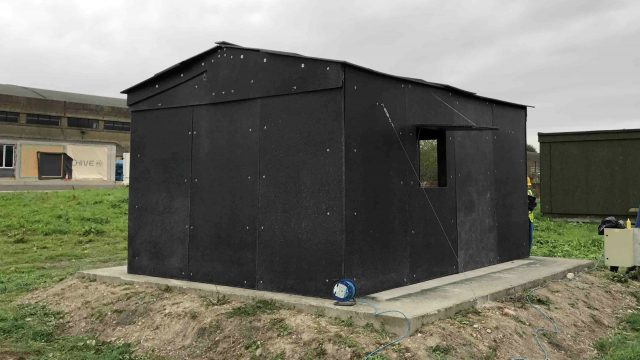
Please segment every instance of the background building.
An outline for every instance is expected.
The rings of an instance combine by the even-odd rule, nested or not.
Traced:
[[[130,122],[129,113],[124,99],[63,92],[12,85],[0,84],[0,173],[0,178],[18,180],[38,180],[38,152],[66,153],[73,158],[74,179],[114,180],[115,158],[122,158],[122,154],[129,151],[130,137]]]
[[[626,218],[630,216],[629,209],[637,207],[640,202],[640,129],[554,133],[539,133],[541,165],[541,209],[544,214],[573,216],[618,216]]]

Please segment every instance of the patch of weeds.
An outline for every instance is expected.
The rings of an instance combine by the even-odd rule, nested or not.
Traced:
[[[497,352],[495,348],[491,348],[486,352],[484,353],[480,359],[483,360],[495,360],[497,356]]]
[[[530,290],[528,290],[517,294],[508,298],[516,307],[521,308],[526,308],[529,304],[545,306],[548,310],[552,302],[550,298],[546,296],[533,293],[534,292]]]
[[[544,306],[548,309],[549,309],[552,303],[551,299],[548,297],[543,295],[539,295],[531,293],[529,293],[528,295],[527,293],[528,300],[531,304]]]
[[[239,306],[226,313],[227,318],[245,318],[254,317],[258,315],[267,314],[272,314],[278,311],[282,308],[279,304],[272,300],[256,300],[256,301]]]
[[[362,349],[360,345],[356,340],[349,336],[337,333],[332,338],[332,342],[333,342],[340,347],[352,349],[356,350],[361,351]]]
[[[187,313],[189,313],[189,317],[192,321],[193,320],[197,319],[199,315],[197,311],[192,309]]]
[[[269,359],[271,360],[285,360],[286,356],[286,353],[284,351],[280,351],[280,352],[274,355]]]
[[[558,337],[558,334],[554,332],[541,332],[542,336],[546,339],[548,343],[556,349],[562,352],[566,352],[567,350],[566,346],[561,341]]]
[[[127,326],[135,324],[137,320],[147,314],[149,310],[147,306],[137,306],[131,309],[114,309],[113,314],[117,316],[115,322],[116,325]]]
[[[244,345],[244,349],[254,354],[260,349],[261,345],[262,344],[258,341],[254,339],[252,339],[248,341],[245,341]]]
[[[170,286],[166,284],[159,286],[159,290],[166,293],[170,293],[173,292],[173,288]]]
[[[290,325],[286,323],[285,319],[281,318],[274,318],[268,321],[268,327],[276,332],[278,336],[283,337],[281,336],[286,336],[293,332],[293,328]]]
[[[101,307],[96,308],[94,312],[92,313],[91,314],[91,320],[95,322],[99,322],[103,320],[107,317],[110,312],[109,308],[105,306],[101,306]]]
[[[454,349],[452,345],[446,344],[436,344],[430,348],[430,352],[434,358],[439,360],[441,359],[445,359],[450,355],[453,353]]]
[[[618,283],[627,283],[629,279],[626,274],[617,272],[615,273],[611,273],[608,275],[608,279],[611,281]]]
[[[380,339],[386,339],[390,337],[390,333],[386,330],[383,323],[378,329],[373,323],[369,322],[367,322],[363,327],[364,330],[375,335]]]
[[[375,354],[366,358],[369,360],[389,360],[389,358],[383,354],[381,353],[377,353]]]
[[[194,354],[199,355],[205,352],[211,351],[217,347],[215,340],[216,336],[221,333],[222,328],[219,320],[215,320],[202,327],[198,328],[195,335],[194,344],[192,350]]]
[[[317,318],[321,318],[326,316],[324,309],[316,309],[312,314],[313,316]]]
[[[638,281],[640,280],[640,269],[637,269],[637,268],[633,270],[626,273],[627,277],[631,280]]]
[[[30,358],[39,359],[72,359],[105,360],[123,359],[132,360],[144,360],[152,358],[146,355],[141,357],[134,354],[134,348],[130,343],[114,344],[89,337],[67,336],[61,335],[65,324],[63,313],[52,310],[45,306],[36,304],[21,304],[16,306],[0,307],[0,338],[2,345],[14,350],[18,359]]]
[[[101,235],[105,233],[105,230],[100,226],[93,224],[89,224],[91,225],[86,225],[82,227],[79,233],[79,235],[85,236],[94,235]],[[47,234],[42,234],[45,235],[49,235]]]
[[[322,344],[317,344],[315,347],[307,349],[304,354],[302,358],[302,359],[307,360],[312,360],[321,359],[325,358],[327,354],[326,350]]]
[[[472,308],[464,309],[459,311],[453,316],[453,320],[463,325],[473,325],[474,323],[469,317],[470,315],[474,315],[478,316],[481,315],[481,311],[478,308],[474,307],[470,307]]]
[[[63,312],[54,311],[45,306],[36,304],[20,304],[11,310],[0,309],[0,339],[16,338],[27,341],[42,342],[47,342],[52,340],[63,316]]]
[[[334,325],[345,327],[352,327],[355,325],[351,316],[347,317],[349,318],[344,319],[338,318],[336,317],[331,319],[331,323]]]
[[[206,308],[221,306],[228,304],[231,302],[229,298],[226,295],[217,293],[215,298],[205,296],[201,296],[201,299],[203,303]]]
[[[636,311],[636,312],[630,314],[625,318],[623,322],[628,329],[629,330],[635,332],[640,332],[640,313]]]
[[[516,315],[511,316],[511,317],[515,322],[520,324],[523,325],[528,326],[528,325],[523,319]]]

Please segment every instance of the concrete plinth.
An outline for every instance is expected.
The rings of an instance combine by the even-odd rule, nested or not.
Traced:
[[[333,300],[280,293],[254,290],[131,274],[127,274],[125,266],[82,271],[78,275],[107,282],[120,283],[144,284],[161,287],[168,286],[176,290],[204,295],[222,294],[230,298],[248,301],[255,299],[265,299],[274,300],[308,313],[323,313],[328,316],[343,318],[351,317],[356,324],[363,325],[368,322],[385,325],[386,329],[402,335],[408,329],[411,334],[423,325],[439,319],[450,317],[459,311],[493,300],[497,300],[520,291],[538,286],[548,280],[564,278],[567,273],[583,271],[593,265],[591,261],[571,259],[534,257],[513,261],[372,294],[358,299],[358,304],[354,306],[335,306]],[[373,308],[383,313],[375,317]]]

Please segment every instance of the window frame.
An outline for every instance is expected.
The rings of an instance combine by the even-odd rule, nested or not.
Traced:
[[[68,117],[67,118],[67,127],[71,128],[84,129],[95,130],[99,130],[99,120],[95,119],[88,118]],[[72,125],[71,126],[70,121],[74,121],[85,122],[89,124],[91,126],[77,125]]]
[[[446,144],[447,135],[446,130],[442,128],[427,128],[419,127],[416,131],[417,166],[418,168],[419,186],[426,189],[443,188],[448,188],[447,150],[447,142]],[[424,140],[435,140],[436,142],[437,181],[437,185],[433,186],[427,186],[423,185],[422,176],[420,142]]]
[[[15,124],[19,123],[19,119],[20,113],[18,112],[14,112],[10,111],[0,110],[0,122],[2,123],[6,123]],[[8,121],[7,118],[8,120],[10,113],[12,116],[11,115],[12,119],[15,115],[15,121]]]
[[[29,125],[43,126],[54,127],[60,127],[61,125],[61,117],[59,116],[54,115],[40,114],[39,114],[30,113],[26,114],[26,124]],[[57,124],[47,123],[42,123],[32,122],[28,121],[31,119],[33,121],[34,116],[36,119],[36,121],[41,121],[39,120],[48,121],[57,120]]]
[[[6,144],[2,143],[0,146],[2,150],[2,153],[0,165],[0,169],[15,169],[15,165],[16,155],[15,151],[16,145],[14,144]],[[8,146],[12,148],[12,166],[5,166],[6,162],[6,149]]]
[[[103,130],[107,131],[126,132],[130,132],[131,130],[131,122],[112,120],[104,120],[103,123]],[[117,128],[107,128],[108,124],[110,125],[117,124],[126,124],[127,129]],[[118,125],[115,127],[119,127],[122,125]]]

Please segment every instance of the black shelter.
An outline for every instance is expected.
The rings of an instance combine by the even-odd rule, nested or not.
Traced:
[[[346,62],[315,58],[218,42],[216,47],[182,62],[126,90],[132,114],[128,272],[264,290],[328,297],[334,280],[345,277],[354,279],[362,295],[528,256],[525,135],[527,106],[486,98],[451,86],[384,74]]]

